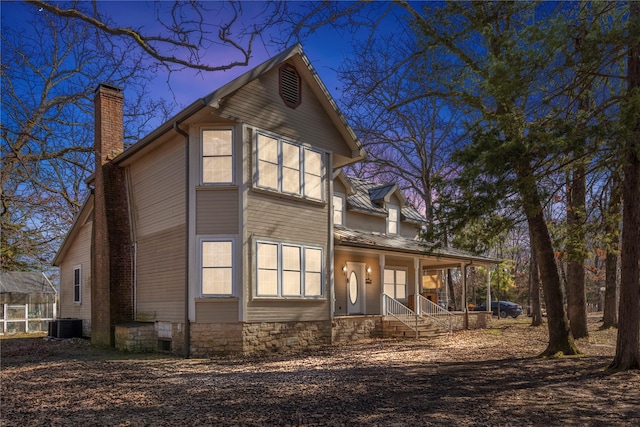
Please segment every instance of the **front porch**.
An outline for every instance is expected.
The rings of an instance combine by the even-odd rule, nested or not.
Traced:
[[[492,317],[490,312],[468,311],[456,311],[431,315],[423,311],[419,314],[398,302],[385,295],[385,314],[375,315],[355,315],[335,316],[332,321],[332,344],[342,344],[376,338],[416,339],[427,340],[459,330],[468,329],[478,329],[490,327]],[[431,307],[429,302],[420,301],[427,307]]]

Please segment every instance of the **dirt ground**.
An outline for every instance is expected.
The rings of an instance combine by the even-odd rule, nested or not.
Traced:
[[[597,318],[592,319],[590,338],[577,341],[582,356],[551,359],[535,358],[546,346],[546,327],[530,328],[528,318],[515,320],[495,320],[491,329],[458,332],[429,342],[378,340],[298,354],[275,354],[258,357],[223,357],[208,359],[183,359],[160,355],[137,355],[93,348],[83,339],[48,341],[43,338],[6,338],[1,340],[0,426],[432,426],[640,426],[640,371],[613,373],[605,371],[615,352],[616,330],[599,331]]]

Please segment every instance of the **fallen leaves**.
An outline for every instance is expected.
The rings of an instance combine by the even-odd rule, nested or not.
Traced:
[[[640,420],[640,375],[637,371],[609,374],[605,370],[615,351],[615,330],[599,331],[594,321],[590,338],[577,341],[583,356],[557,359],[540,359],[536,357],[546,346],[546,328],[530,328],[526,320],[495,320],[490,330],[462,331],[430,341],[371,340],[363,343],[329,347],[302,354],[278,354],[256,357],[235,356],[185,360],[164,355],[137,355],[94,349],[85,340],[46,341],[42,339],[2,339],[1,404],[0,426],[174,426],[178,425],[227,426],[397,426],[591,425],[626,426]]]

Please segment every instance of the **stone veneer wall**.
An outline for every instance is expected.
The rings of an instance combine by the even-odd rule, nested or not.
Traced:
[[[153,323],[136,323],[134,324],[124,324],[115,326],[115,346],[118,350],[134,352],[152,352],[157,350],[157,336],[154,325]]]
[[[371,338],[378,338],[382,336],[382,316],[345,316],[334,318],[332,324],[332,344],[341,344],[359,341]]]
[[[190,355],[193,357],[206,357],[217,354],[234,353],[242,352],[242,323],[191,323],[190,338]]]
[[[237,353],[250,354],[269,352],[285,352],[316,348],[330,343],[332,333],[331,322],[327,320],[320,322],[274,322],[252,323],[225,323],[213,324],[195,323],[191,324],[190,340],[192,357],[206,357],[217,354]]]

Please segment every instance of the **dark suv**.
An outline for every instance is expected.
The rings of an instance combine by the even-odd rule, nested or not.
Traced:
[[[523,313],[522,307],[515,303],[508,301],[500,301],[500,317],[505,318],[510,315],[514,319]],[[497,317],[498,314],[498,301],[492,301],[491,304],[492,314]],[[486,311],[486,303],[483,304],[474,308],[474,311]]]

